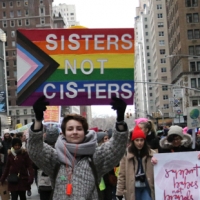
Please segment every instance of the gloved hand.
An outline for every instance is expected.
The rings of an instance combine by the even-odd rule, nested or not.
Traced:
[[[123,198],[123,196],[116,196],[117,200],[122,200]]]
[[[116,97],[112,97],[112,103],[111,101],[112,109],[115,110],[116,110],[117,114],[117,120],[118,122],[123,121],[124,121],[124,116],[127,104],[121,99]]]
[[[49,105],[49,102],[45,101],[47,99],[45,98],[47,97],[43,96],[39,98],[38,99],[33,105],[33,109],[35,113],[36,120],[41,121],[43,120],[43,112],[47,109],[46,106]]]

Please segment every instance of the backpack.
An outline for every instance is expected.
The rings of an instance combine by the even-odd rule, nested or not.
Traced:
[[[43,171],[39,169],[38,172],[38,189],[42,191],[52,191],[53,189],[51,181],[49,176],[46,175]]]

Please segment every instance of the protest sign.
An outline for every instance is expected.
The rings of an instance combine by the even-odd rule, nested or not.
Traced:
[[[45,95],[51,105],[109,105],[111,100],[112,96],[117,96],[125,100],[127,104],[133,104],[134,86],[134,28],[129,28],[125,29],[28,29],[19,29],[17,32],[17,93],[18,98],[17,105],[32,106],[39,96]]]
[[[187,127],[190,129],[200,127],[200,106],[196,106],[198,107],[188,107],[187,110],[188,111],[187,114]]]
[[[47,122],[51,122],[60,123],[60,120],[61,110],[60,106],[47,106],[47,109],[44,113],[44,121],[42,122],[46,123]]]
[[[200,162],[198,159],[198,152],[182,152],[178,153],[168,153],[154,154],[154,157],[159,161],[154,167],[154,178],[155,194],[156,200],[195,200],[200,199]]]

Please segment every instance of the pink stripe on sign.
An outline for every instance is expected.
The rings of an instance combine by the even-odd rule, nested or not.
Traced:
[[[17,53],[20,58],[21,56],[21,59],[25,60],[31,67],[19,80],[17,83],[18,88],[30,75],[31,75],[34,70],[35,72],[35,70],[38,66],[35,62],[28,57],[28,56],[18,49],[17,48]]]

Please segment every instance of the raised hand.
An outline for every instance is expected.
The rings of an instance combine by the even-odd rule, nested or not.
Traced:
[[[117,114],[117,120],[118,122],[123,121],[124,121],[124,116],[127,104],[121,99],[116,97],[112,97],[112,102],[110,104],[112,105],[112,109],[115,110],[116,110]]]

